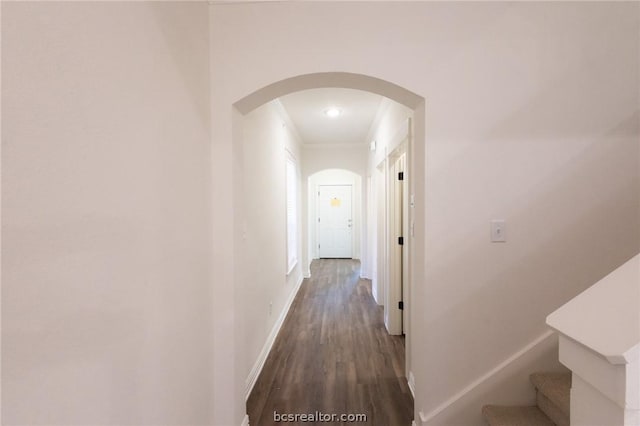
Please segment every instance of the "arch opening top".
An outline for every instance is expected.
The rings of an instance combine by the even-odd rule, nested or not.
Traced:
[[[324,168],[317,170],[313,172],[308,175],[307,179],[314,179],[318,177],[324,177],[332,175],[338,175],[347,176],[351,177],[355,179],[361,179],[362,175],[357,171],[346,168],[340,167],[332,167],[330,168]]]
[[[382,79],[361,74],[341,72],[325,72],[302,75],[282,80],[264,87],[237,101],[234,105],[242,114],[247,114],[262,105],[273,100],[294,92],[317,88],[345,88],[366,91],[381,95],[413,109],[417,107],[424,98],[400,86]]]

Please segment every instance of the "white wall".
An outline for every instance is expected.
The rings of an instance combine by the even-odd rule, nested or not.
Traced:
[[[226,154],[232,149],[233,134],[228,112],[231,104],[275,81],[310,73],[334,70],[366,74],[398,84],[425,98],[425,105],[415,113],[426,121],[425,133],[419,128],[415,135],[426,140],[424,190],[415,194],[425,202],[424,229],[415,230],[425,238],[426,251],[418,261],[424,268],[424,279],[414,287],[412,316],[414,373],[416,378],[416,412],[427,413],[545,331],[544,316],[640,250],[638,123],[638,3],[390,3],[297,3],[211,5],[212,86],[217,96],[212,99],[213,141],[220,155],[213,158],[214,191],[221,196],[231,196],[233,187],[223,179],[233,170]],[[233,348],[220,348],[216,353],[216,419],[219,424],[239,423],[243,409],[227,370],[233,366]],[[489,243],[489,220],[496,218],[507,219],[508,243]],[[214,225],[214,238],[233,239],[233,231],[222,227],[234,219],[231,208],[218,212]],[[214,265],[222,278],[232,275],[233,257],[226,254]],[[216,326],[217,336],[232,340],[234,331],[225,325]],[[222,300],[233,296],[233,288],[216,287]]]
[[[361,144],[347,144],[321,145],[315,145],[311,144],[303,145],[303,178],[307,178],[317,172],[328,169],[342,169],[351,171],[361,176],[365,174],[367,165],[366,163],[368,148],[367,142],[363,140]]]
[[[403,130],[408,119],[413,118],[413,111],[405,106],[389,99],[385,98],[381,104],[375,120],[369,132],[368,140],[376,140],[376,151],[368,151],[367,164],[367,172],[369,173],[381,164],[383,160],[396,149],[399,143],[404,142],[397,135],[404,134]]]
[[[53,3],[14,2],[2,3],[2,424],[117,425],[132,424],[210,424],[212,332],[210,256],[210,148],[208,78],[208,28],[206,3]]]
[[[298,263],[287,276],[286,168],[287,150],[295,159],[300,172],[300,141],[287,125],[275,104],[270,102],[244,117],[243,150],[242,206],[236,209],[236,218],[242,222],[243,232],[239,257],[236,285],[238,289],[237,300],[242,331],[238,355],[242,361],[240,365],[241,374],[247,384],[254,379],[263,355],[264,346],[272,342],[269,338],[282,315],[302,280],[302,216],[299,220]],[[298,184],[298,207],[300,212],[303,200],[301,196],[303,183],[299,175]]]
[[[243,229],[236,217],[243,156],[232,136],[242,130],[242,117],[231,105],[268,84],[302,74],[337,70],[371,75],[405,87],[427,100],[416,111],[416,119],[425,119],[426,145],[424,190],[415,194],[425,200],[424,229],[415,230],[425,239],[424,278],[414,289],[412,314],[416,409],[426,414],[544,331],[544,316],[640,250],[638,38],[640,7],[637,3],[374,3],[308,2],[248,4],[162,3],[4,3],[2,17],[3,125],[2,203],[3,419],[6,423],[113,424],[239,424],[244,414],[244,349],[242,292],[233,285],[241,278],[238,248]],[[489,244],[488,221],[495,218],[507,219],[507,244]]]

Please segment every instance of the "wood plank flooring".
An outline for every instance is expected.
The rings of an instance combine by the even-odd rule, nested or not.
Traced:
[[[324,422],[292,424],[355,424],[389,426],[409,426],[413,418],[413,401],[404,373],[405,353],[403,336],[389,336],[383,322],[383,308],[376,305],[371,293],[371,281],[359,279],[360,262],[346,259],[323,259],[312,262],[311,277],[303,282],[247,403],[250,426],[262,426],[280,424],[274,421],[274,412],[296,414],[320,412],[330,414],[366,414],[368,421],[357,423]]]

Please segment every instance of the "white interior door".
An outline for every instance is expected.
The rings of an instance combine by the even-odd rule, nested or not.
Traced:
[[[352,258],[352,185],[319,185],[318,190],[318,231],[319,253],[319,258]]]
[[[386,230],[387,256],[387,268],[386,304],[384,309],[385,321],[389,334],[395,335],[406,334],[408,325],[408,304],[409,300],[408,283],[408,269],[409,259],[407,247],[409,243],[408,238],[407,177],[406,172],[406,155],[402,145],[399,152],[395,152],[387,160],[388,167],[386,192],[387,200],[386,220],[387,226]]]
[[[408,241],[409,237],[408,226],[408,192],[407,175],[406,154],[402,154],[396,164],[396,175],[402,174],[402,179],[397,180],[396,193],[396,233],[403,238],[403,245],[399,245],[400,253],[399,259],[400,279],[400,300],[403,306],[402,313],[402,333],[406,334],[408,326],[408,301],[409,297],[408,288],[408,283],[409,279],[408,274]]]

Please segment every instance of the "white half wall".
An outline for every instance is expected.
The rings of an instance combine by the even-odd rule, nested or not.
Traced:
[[[2,2],[2,424],[115,425],[164,425],[211,424],[212,393],[211,220],[208,17],[206,3],[155,2]]]

